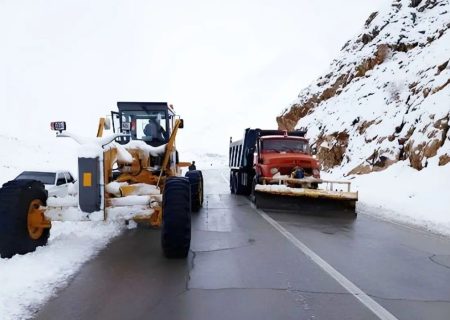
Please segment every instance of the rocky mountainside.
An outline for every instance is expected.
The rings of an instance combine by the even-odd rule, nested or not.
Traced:
[[[340,168],[346,174],[361,174],[382,170],[399,161],[404,161],[417,170],[430,166],[450,166],[450,137],[449,128],[450,106],[450,0],[395,0],[390,6],[371,14],[367,20],[361,33],[343,46],[339,57],[332,62],[329,72],[300,92],[298,99],[277,118],[278,127],[284,131],[307,126],[309,139],[316,144],[323,169]]]

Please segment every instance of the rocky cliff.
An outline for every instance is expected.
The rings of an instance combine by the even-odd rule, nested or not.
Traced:
[[[450,0],[395,0],[391,5],[369,16],[360,34],[344,45],[338,58],[332,62],[328,73],[300,92],[298,99],[277,118],[278,128],[290,130],[307,126],[309,139],[316,144],[323,169],[340,168],[347,174],[360,174],[382,170],[399,161],[405,161],[418,171],[428,166],[450,166],[450,137],[449,128],[450,106]]]

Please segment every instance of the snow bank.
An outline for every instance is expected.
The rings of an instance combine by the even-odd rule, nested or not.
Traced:
[[[26,319],[32,317],[34,312],[52,296],[56,294],[57,290],[64,287],[86,261],[90,259],[106,246],[109,241],[121,233],[124,228],[122,224],[97,222],[61,223],[54,222],[51,231],[51,235],[48,246],[38,248],[35,252],[24,255],[17,255],[9,259],[0,259],[0,319],[5,320]]]
[[[449,194],[450,186],[450,166],[439,167],[434,164],[420,171],[415,170],[402,161],[393,165],[384,171],[371,173],[371,174],[352,177],[352,190],[359,190],[359,200],[357,204],[357,211],[390,220],[403,223],[425,229],[431,232],[450,236],[450,198]],[[336,170],[334,172],[322,174],[324,179],[337,179],[342,176],[342,171]]]

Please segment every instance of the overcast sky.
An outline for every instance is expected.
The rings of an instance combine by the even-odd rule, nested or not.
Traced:
[[[0,133],[16,136],[40,136],[50,139],[49,122],[53,120],[66,120],[71,131],[91,136],[95,135],[98,118],[107,114],[115,108],[116,101],[169,101],[186,121],[179,143],[181,149],[226,153],[230,134],[237,140],[246,127],[276,128],[275,116],[295,98],[300,90],[325,71],[344,43],[360,31],[368,15],[391,0],[321,0],[241,0],[165,1],[121,0],[0,0],[0,109],[3,119]]]

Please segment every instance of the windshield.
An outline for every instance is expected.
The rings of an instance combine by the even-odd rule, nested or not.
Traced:
[[[309,153],[309,145],[307,141],[296,139],[267,139],[262,141],[262,153],[273,152],[290,152]]]
[[[147,141],[158,141],[162,142],[168,140],[167,121],[166,112],[162,111],[124,111],[122,114],[122,123],[130,123],[131,134],[133,137],[133,139],[137,139]]]
[[[30,179],[39,181],[45,184],[53,185],[55,182],[56,173],[52,172],[33,172],[27,171],[22,173],[15,179],[17,180]]]

